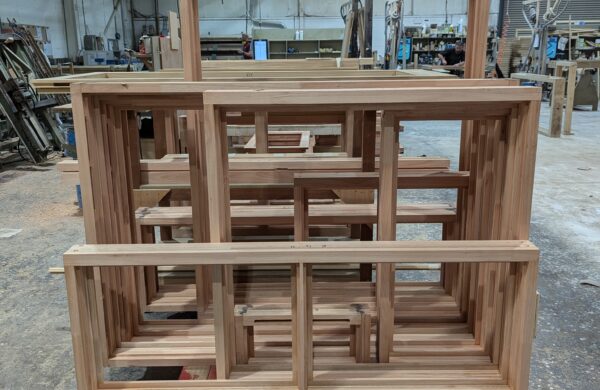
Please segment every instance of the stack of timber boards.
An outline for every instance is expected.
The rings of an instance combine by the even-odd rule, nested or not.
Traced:
[[[514,86],[511,81],[413,81],[387,87],[322,85],[268,88],[219,88],[207,83],[77,84],[72,90],[79,160],[70,172],[78,172],[82,187],[87,245],[74,247],[64,256],[78,387],[85,389],[250,388],[319,389],[332,388],[527,389],[535,314],[535,290],[539,252],[528,240],[540,99],[540,89]],[[278,113],[352,112],[360,119],[352,157],[228,156],[225,128],[230,114],[243,112],[266,118]],[[470,131],[462,134],[460,172],[454,172],[431,160],[405,162],[398,155],[400,122],[421,120],[470,120]],[[189,157],[171,156],[171,160],[141,161],[134,113],[145,110],[202,110],[202,132],[188,134]],[[109,382],[104,378],[105,367],[147,367],[215,365],[217,380],[129,382]],[[458,191],[457,205],[398,205],[397,193],[406,189],[449,189]],[[443,241],[396,241],[396,224],[408,222],[443,224]],[[396,264],[442,263],[441,279],[436,282],[396,282]],[[178,224],[192,226],[194,243],[155,243],[153,226],[169,227]],[[160,285],[156,267],[185,267],[193,271],[191,281]],[[370,193],[377,189],[376,201],[322,206],[322,200],[353,191]],[[137,210],[144,193],[165,191],[172,195],[168,203]],[[149,319],[148,312],[196,311],[198,320]],[[343,234],[330,227],[352,226],[352,240],[313,241],[325,229],[330,234]],[[293,233],[293,242],[273,242],[264,231],[285,226]],[[375,158],[376,111],[382,111],[380,158]],[[259,242],[232,242],[241,227]],[[288,200],[292,206],[269,206],[269,200]],[[259,271],[280,270],[276,279],[261,275]],[[168,207],[171,202],[189,201],[191,206]],[[373,222],[377,222],[377,242],[371,242]],[[238,203],[243,200],[264,201],[260,205]],[[360,272],[323,272],[334,269]],[[164,173],[150,179],[152,171]]]

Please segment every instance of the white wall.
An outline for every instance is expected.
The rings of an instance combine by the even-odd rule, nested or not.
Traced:
[[[63,0],[0,0],[0,15],[4,21],[8,18],[15,18],[18,23],[45,26],[49,27],[53,58],[64,58],[68,57],[63,7]],[[83,15],[85,10],[85,20],[90,34],[101,35],[112,10],[113,0],[82,0],[68,0],[64,1],[73,1],[75,8],[80,48],[85,32]],[[116,12],[118,31],[123,35],[121,24],[121,13]],[[114,21],[107,34],[108,38],[113,38],[115,34]]]
[[[287,28],[344,28],[343,22],[340,16],[340,7],[346,0],[300,0],[300,12],[298,12],[298,0],[257,0],[253,16],[267,22],[279,22]],[[201,0],[200,6],[201,26],[201,36],[239,35],[243,31],[251,32],[253,24],[249,23],[247,30],[245,15],[246,11],[246,2],[238,0]],[[446,0],[405,0],[405,26],[414,26],[435,23],[440,24],[446,22]],[[374,0],[373,41],[373,49],[382,54],[384,50],[384,8],[386,0]],[[468,0],[448,0],[448,22],[457,25],[462,18],[466,25]],[[491,6],[490,25],[496,25],[498,18],[499,0],[491,0]]]
[[[88,34],[102,36],[113,9],[113,0],[63,0],[66,1],[74,1],[76,13],[80,48],[83,48],[83,35]],[[125,31],[124,31],[121,15],[120,5],[114,17],[110,24],[105,38],[110,39],[114,39],[116,31],[121,35],[120,48],[123,49],[123,38],[130,42],[130,22],[126,20]],[[123,0],[124,4],[128,4],[128,1]]]
[[[254,16],[264,21],[281,23],[287,28],[343,28],[343,22],[338,12],[343,0],[277,0],[248,0],[248,3],[255,3]],[[67,57],[67,50],[62,0],[18,0],[18,7],[13,0],[0,0],[0,14],[4,20],[7,17],[16,18],[19,23],[48,26],[52,44],[53,55],[58,58]],[[246,24],[246,0],[200,0],[201,32],[203,36],[239,35],[242,31],[252,32],[252,23]],[[74,2],[80,47],[87,27],[87,33],[101,35],[112,10],[113,0],[63,0]],[[445,22],[445,0],[405,0],[405,26]],[[384,8],[385,0],[374,0],[373,41],[373,49],[383,54],[384,48]],[[466,24],[467,0],[448,0],[448,21],[456,25],[462,17]],[[136,9],[143,14],[152,15],[154,11],[154,0],[134,0]],[[125,21],[125,32],[122,26],[121,13],[117,12],[117,30],[125,41],[131,41],[130,20]],[[160,14],[166,16],[170,10],[177,11],[177,0],[159,0]],[[492,13],[490,19],[490,24],[495,26],[498,16],[499,0],[491,0]],[[143,24],[154,24],[154,19],[136,22],[136,31],[140,31]],[[115,32],[113,20],[106,36],[113,39]],[[126,5],[130,0],[124,0]]]
[[[0,14],[3,23],[8,18],[15,18],[18,23],[32,25],[45,26],[49,27],[48,33],[54,57],[66,57],[67,52],[63,13],[62,0],[20,0],[16,1],[8,0],[0,0]]]

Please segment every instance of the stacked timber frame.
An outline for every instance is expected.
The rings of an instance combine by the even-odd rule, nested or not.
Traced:
[[[328,388],[527,389],[534,328],[538,250],[528,241],[541,91],[502,80],[408,80],[379,82],[235,82],[76,84],[72,88],[87,245],[73,247],[64,257],[78,385],[81,389],[252,388]],[[177,160],[191,193],[191,213],[184,216],[193,228],[194,244],[154,244],[153,229],[141,229],[144,212],[136,213],[135,195],[149,179],[142,174],[135,112],[145,110],[188,110],[198,123],[187,131],[189,158]],[[353,142],[341,170],[339,158],[321,157],[321,169],[305,169],[299,156],[259,156],[246,160],[259,174],[244,177],[241,161],[228,157],[226,127],[229,119],[243,115],[303,117],[325,113],[353,113]],[[233,243],[235,213],[231,205],[235,186],[248,183],[270,186],[286,186],[287,198],[293,200],[293,218],[284,217],[293,224],[294,242]],[[400,121],[461,120],[470,122],[462,135],[460,171],[420,166],[418,161],[398,157]],[[198,320],[150,319],[144,313],[152,304],[157,266],[183,266],[195,268],[192,305]],[[104,367],[198,365],[216,365],[217,380],[194,381],[112,382],[104,380]],[[310,201],[326,191],[378,190],[374,205],[360,205],[354,220],[320,211],[320,219],[313,219],[318,207]],[[436,211],[433,219],[421,207],[411,211],[398,204],[397,191],[405,189],[456,188],[458,203],[446,208],[449,215]],[[376,242],[360,234],[364,241],[311,241],[311,227],[323,225],[368,224],[377,223]],[[404,283],[395,281],[396,263],[442,263],[440,283]],[[396,241],[396,223],[443,223],[443,241]],[[238,268],[258,266],[288,268],[289,281],[266,282],[237,279]],[[371,280],[371,266],[354,281],[319,276],[319,265],[375,264],[375,280]],[[246,321],[247,327],[262,319],[268,323],[261,332],[236,326],[236,317],[245,315],[235,305],[251,305],[253,316]],[[375,159],[376,112],[382,112],[380,157]],[[255,332],[256,349],[247,347],[247,332]],[[255,225],[267,225],[258,208]],[[295,166],[293,173],[279,171],[278,165]],[[370,340],[368,348],[356,340]],[[272,318],[286,321],[270,325]]]

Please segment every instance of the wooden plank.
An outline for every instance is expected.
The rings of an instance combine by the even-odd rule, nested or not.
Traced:
[[[566,79],[567,81],[567,87],[565,111],[565,119],[563,129],[563,135],[571,135],[572,131],[572,117],[574,106],[575,90],[576,86],[577,66],[576,62],[564,61],[556,61],[554,75],[557,77],[564,77],[564,72],[566,69],[567,73]]]
[[[367,258],[374,258],[380,263],[499,262],[528,262],[537,255],[538,249],[528,241],[439,241],[321,242],[316,243],[304,242],[287,243],[283,242],[255,243],[168,244],[142,245],[76,245],[64,254],[65,266],[130,266],[221,264],[294,264],[300,261],[312,264],[323,263],[327,264],[358,263]]]
[[[183,54],[183,65],[184,63],[183,78],[187,81],[198,81],[202,80],[202,67],[201,56],[200,33],[199,15],[198,10],[198,2],[194,0],[179,0],[179,10],[181,29],[181,47]]]
[[[533,81],[552,84],[552,95],[551,114],[549,132],[551,137],[556,138],[560,137],[563,123],[563,110],[565,99],[565,80],[562,76],[560,77],[542,75],[526,73],[515,73],[510,76],[515,79],[526,80],[531,80]]]
[[[102,378],[101,373],[98,368],[98,362],[95,361],[94,350],[91,339],[91,326],[88,309],[86,305],[88,301],[86,293],[83,289],[82,270],[69,266],[65,266],[65,278],[68,296],[69,309],[76,374],[77,383],[79,387],[93,390],[98,388],[98,384]]]
[[[169,25],[170,44],[172,50],[180,50],[181,46],[181,40],[179,34],[179,19],[177,13],[173,12],[174,11],[169,11],[168,17]]]
[[[343,150],[351,156],[354,149],[354,142],[355,120],[355,111],[346,111],[345,123],[343,125],[342,137],[343,143]]]
[[[366,108],[375,105],[380,107],[387,104],[399,104],[406,103],[415,104],[422,103],[431,104],[432,102],[441,103],[447,102],[455,104],[468,103],[479,104],[487,102],[507,102],[540,101],[541,97],[538,89],[527,87],[485,87],[437,88],[385,88],[337,90],[327,89],[301,90],[240,90],[206,91],[203,95],[205,104],[222,106],[227,107],[242,106],[247,108],[257,106],[269,106],[273,108],[279,106],[296,106],[301,105],[312,106],[329,105],[334,107],[341,105],[359,105]]]
[[[510,343],[510,352],[513,357],[509,366],[508,379],[509,384],[514,390],[527,389],[529,386],[530,361],[534,335],[536,312],[536,291],[538,268],[538,261],[534,261],[517,266],[514,317],[512,333],[514,335]]]
[[[377,210],[376,205],[352,204],[327,204],[311,206],[311,211],[308,221],[310,225],[330,225],[371,224],[377,222]],[[241,227],[256,226],[291,226],[295,224],[294,213],[294,207],[290,205],[277,206],[273,205],[234,206],[230,207],[232,212],[232,225]],[[403,204],[398,206],[395,223],[449,223],[456,220],[456,213],[452,204]],[[193,222],[193,215],[191,207],[155,207],[153,208],[141,208],[136,212],[138,224],[142,226],[190,226]]]
[[[294,185],[299,185],[308,190],[321,189],[378,189],[380,184],[380,173],[370,172],[363,173],[300,173],[295,175],[294,180]],[[414,189],[425,188],[429,189],[438,188],[463,188],[469,185],[470,172],[454,172],[444,171],[427,173],[409,172],[403,172],[397,169],[396,189]]]
[[[182,80],[167,82],[162,82],[151,79],[144,81],[111,79],[112,81],[107,83],[91,82],[82,79],[76,80],[72,88],[72,93],[89,93],[107,95],[142,95],[171,94],[178,96],[201,94],[207,90],[272,89],[336,89],[381,88],[429,88],[448,87],[498,87],[515,86],[514,81],[507,79],[478,79],[466,80],[462,79],[406,80],[387,80],[383,81],[371,80],[360,80],[345,79],[341,81],[330,80],[310,81],[264,81],[224,82],[206,81],[189,83]],[[153,73],[139,73],[138,75],[150,75]],[[126,73],[127,77],[137,73]]]
[[[210,243],[231,242],[230,195],[229,191],[228,162],[226,132],[222,131],[220,121],[221,117],[219,111],[215,107],[208,105],[204,107],[204,134],[208,197],[208,213],[210,228]],[[216,335],[217,379],[227,379],[235,362],[235,332],[233,312],[233,273],[230,265],[213,265],[213,277],[218,277],[213,283],[214,315],[215,327],[221,329]]]
[[[264,154],[269,152],[269,144],[268,121],[268,112],[265,111],[255,112],[255,131],[256,149],[256,153],[260,153]]]
[[[465,60],[465,72],[464,77],[468,79],[481,78],[485,78],[485,68],[487,60],[487,43],[490,8],[490,0],[468,0],[467,40]]]
[[[392,113],[384,112],[382,118],[381,153],[381,159],[379,175],[377,237],[378,241],[396,241],[396,219],[390,216],[396,215],[397,203],[397,177],[398,171],[397,166],[399,146],[399,129],[398,118]],[[389,363],[392,346],[394,323],[394,299],[395,269],[394,265],[378,263],[376,272],[377,302],[378,319],[377,326],[377,358],[379,363]]]
[[[550,131],[551,137],[558,138],[561,136],[561,130],[563,123],[563,110],[565,98],[565,79],[561,77],[554,85],[552,92],[551,119],[550,127]]]

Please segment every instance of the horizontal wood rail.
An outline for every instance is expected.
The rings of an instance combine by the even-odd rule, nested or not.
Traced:
[[[541,101],[540,89],[528,87],[483,86],[473,87],[464,87],[458,88],[449,87],[423,88],[376,88],[344,89],[334,90],[330,89],[292,90],[232,90],[208,91],[204,92],[204,104],[225,107],[237,106],[242,107],[259,106],[267,103],[271,106],[269,110],[275,111],[276,106],[331,105],[334,110],[339,105],[349,105],[354,104],[361,105],[365,110],[371,104],[381,105],[406,103],[410,104],[427,103],[447,103],[458,104],[463,103],[508,102]]]
[[[326,80],[316,81],[274,81],[260,82],[247,80],[240,82],[217,82],[213,81],[191,82],[175,81],[167,83],[162,83],[152,79],[140,80],[113,80],[108,83],[103,83],[96,80],[77,80],[73,86],[72,93],[111,95],[138,95],[151,96],[155,94],[167,94],[178,96],[192,94],[200,94],[206,91],[249,89],[318,89],[322,88],[339,89],[370,88],[400,88],[423,87],[433,88],[440,87],[509,86],[518,85],[514,80],[473,79],[415,80],[387,80],[383,81],[373,80],[356,80],[330,81]]]
[[[330,225],[371,224],[377,222],[377,209],[375,205],[350,204],[324,204],[322,205],[311,205],[310,209],[309,224],[314,225]],[[280,225],[293,226],[294,222],[294,205],[277,205],[269,206],[261,205],[237,206],[233,205],[231,209],[231,220],[232,226]],[[447,223],[456,221],[456,208],[450,204],[399,204],[396,219],[397,223]],[[136,211],[136,221],[141,226],[184,226],[192,224],[192,207],[159,207],[141,208]]]
[[[330,157],[322,154],[295,156],[276,156],[264,155],[232,155],[229,165],[230,170],[248,171],[257,170],[323,170],[327,169],[338,170],[355,170],[360,168],[362,159],[351,157]],[[164,171],[182,171],[189,170],[189,160],[186,155],[168,155],[161,159],[155,160],[140,160],[140,166],[141,172]],[[449,159],[442,157],[398,157],[399,169],[428,169],[443,170],[449,168]],[[66,173],[79,173],[79,163],[75,160],[65,160],[57,164],[59,171]],[[380,159],[375,159],[377,164]]]
[[[232,157],[229,164],[230,174],[230,181],[232,185],[248,183],[273,184],[292,184],[294,174],[305,172],[317,173],[324,171],[338,172],[343,171],[358,173],[362,168],[361,158],[345,157],[287,157],[283,158],[275,157],[246,157],[238,155]],[[174,188],[173,185],[190,185],[189,162],[186,155],[173,158],[168,157],[158,160],[141,160],[140,167],[141,185],[149,185],[156,186],[165,185],[169,188]],[[439,171],[448,169],[450,163],[447,158],[433,157],[422,158],[416,157],[398,157],[398,170],[428,170]],[[57,165],[64,182],[77,184],[79,180],[79,165],[77,161],[61,161]],[[378,157],[375,162],[375,167],[380,166]]]
[[[312,281],[309,270],[314,264],[355,263],[368,259],[381,263],[424,262],[499,264],[510,263],[512,279],[505,297],[506,312],[501,318],[506,338],[506,351],[516,363],[528,357],[529,351],[521,345],[522,337],[528,337],[533,333],[534,315],[531,308],[535,301],[535,287],[539,250],[529,241],[414,241],[392,242],[380,241],[376,242],[345,242],[241,243],[158,245],[92,245],[74,246],[64,255],[65,275],[68,289],[71,319],[80,331],[73,334],[74,344],[87,349],[90,358],[85,364],[100,367],[102,356],[99,326],[108,314],[95,306],[96,288],[94,282],[94,270],[110,267],[127,270],[135,266],[164,265],[212,265],[217,276],[225,264],[269,264],[288,265],[292,267],[292,286],[291,307],[293,336],[292,343],[294,360],[303,360],[307,362],[305,366],[294,364],[294,378],[305,377],[309,387],[318,385],[329,375],[335,384],[334,378],[341,375],[345,378],[355,377],[358,383],[376,383],[384,386],[416,384],[410,370],[393,378],[386,375],[384,366],[361,377],[360,366],[347,366],[347,370],[357,370],[356,373],[321,368],[318,375],[313,374],[313,348],[304,341],[303,335],[308,334],[312,340],[313,325],[312,308]],[[263,388],[278,388],[283,385],[307,388],[295,383],[295,379],[282,380],[267,376],[258,381],[233,376],[230,381],[194,381],[195,387],[204,388],[225,386],[231,388],[251,388],[259,385]],[[482,376],[479,382],[468,379],[469,375],[459,370],[447,372],[438,378],[428,378],[425,371],[419,371],[419,385],[448,384],[449,377],[467,381],[463,383],[509,385],[497,370],[489,373],[495,377]],[[155,381],[148,387],[149,383],[112,382],[89,382],[85,388],[148,388],[174,388],[181,387],[177,381]],[[151,366],[154,361],[152,349],[144,350],[142,346],[124,339],[115,347],[122,353],[132,353]],[[224,337],[224,343],[214,346],[216,365],[228,364],[221,356],[236,349],[237,339]],[[184,326],[195,327],[209,337],[209,329],[202,325],[181,322],[178,328],[182,331]],[[216,299],[212,304],[215,312],[223,310],[228,303]],[[213,351],[212,344],[197,348],[199,352],[206,351],[207,360]],[[223,323],[224,329],[214,328],[215,333],[234,329],[235,323]],[[169,350],[169,355],[177,356],[177,350],[186,346],[175,343]],[[351,385],[352,381],[337,382],[337,387]],[[364,359],[370,360],[371,352],[362,351]],[[372,337],[366,326],[364,337]],[[479,371],[471,371],[472,375],[484,375]],[[136,353],[136,346],[143,349]],[[114,351],[108,350],[109,357]],[[517,390],[521,387],[509,386]]]
[[[522,80],[534,81],[540,83],[547,83],[552,85],[551,112],[549,131],[549,136],[554,137],[561,137],[561,130],[563,126],[563,108],[565,100],[566,81],[562,74],[558,77],[543,75],[528,73],[511,73],[511,78]],[[570,124],[568,126],[570,130]]]
[[[359,263],[369,258],[378,263],[397,263],[408,262],[412,263],[461,262],[525,262],[535,260],[538,255],[538,249],[529,241],[380,241],[376,242],[314,242],[252,243],[180,244],[176,245],[166,244],[147,245],[143,244],[115,245],[76,245],[64,254],[64,266],[102,267],[107,266],[212,265],[309,264],[336,264]]]
[[[353,77],[335,76],[321,76],[303,79],[298,77],[285,80],[278,79],[264,80],[254,80],[247,78],[236,78],[216,80],[208,80],[200,82],[190,83],[183,82],[183,75],[179,73],[160,72],[156,73],[152,72],[137,73],[133,72],[121,73],[117,72],[107,73],[92,73],[81,75],[32,80],[32,84],[39,93],[78,93],[77,84],[95,85],[108,84],[110,87],[102,86],[95,88],[84,88],[83,92],[93,92],[110,93],[111,86],[117,90],[129,90],[138,93],[159,93],[156,88],[143,87],[144,84],[162,83],[166,86],[173,85],[181,91],[181,86],[188,92],[190,84],[200,86],[204,89],[234,89],[244,86],[248,88],[263,88],[267,87],[278,88],[348,88],[364,86],[385,87],[399,83],[407,83],[407,85],[417,85],[421,82],[434,87],[439,82],[447,82],[451,85],[457,85],[461,83],[476,85],[514,85],[508,80],[477,79],[467,80],[460,80],[452,76],[434,72],[422,71],[407,73],[402,77],[381,72],[370,72],[366,73],[362,72],[357,76]],[[135,89],[127,88],[120,88],[119,84],[135,85]]]
[[[315,189],[379,189],[379,173],[375,172],[365,172],[363,173],[299,173],[294,176],[294,185],[308,190]],[[447,171],[433,172],[409,172],[399,171],[398,175],[397,184],[397,189],[435,189],[458,188],[466,188],[469,183],[469,172],[451,172]]]

